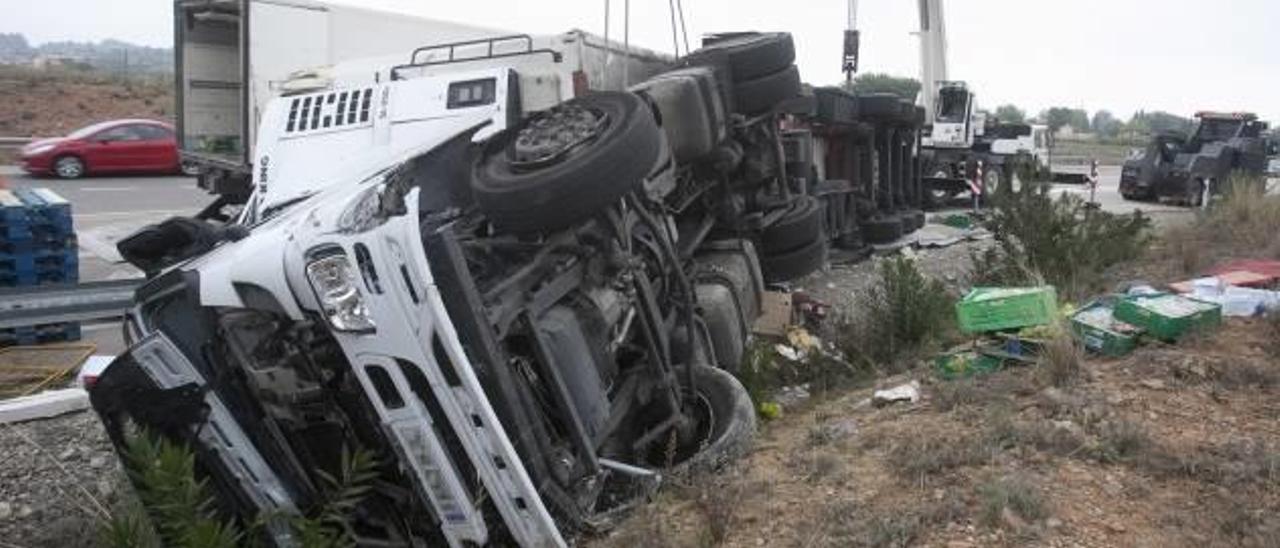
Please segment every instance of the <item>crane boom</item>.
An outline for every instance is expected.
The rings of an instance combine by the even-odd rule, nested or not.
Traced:
[[[926,111],[926,120],[935,120],[937,94],[941,83],[948,81],[947,44],[945,19],[943,9],[942,0],[919,0],[920,31],[919,36],[921,43],[920,51],[921,59],[921,102]]]

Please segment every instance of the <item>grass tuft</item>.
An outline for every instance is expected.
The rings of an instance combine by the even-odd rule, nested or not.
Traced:
[[[1049,513],[1047,505],[1039,491],[1028,479],[1017,476],[1009,476],[984,483],[977,488],[981,506],[980,519],[983,524],[992,527],[998,527],[1003,523],[1006,510],[1010,511],[1019,518],[1031,522],[1037,522],[1048,517]]]

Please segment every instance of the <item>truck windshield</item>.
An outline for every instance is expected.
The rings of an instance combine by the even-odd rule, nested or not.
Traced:
[[[969,94],[966,90],[958,89],[945,89],[940,91],[940,99],[938,109],[937,121],[945,123],[961,123],[965,121],[968,107]]]
[[[1244,122],[1240,120],[1222,119],[1203,119],[1201,123],[1196,135],[1196,139],[1201,142],[1208,142],[1226,140],[1235,136]]]

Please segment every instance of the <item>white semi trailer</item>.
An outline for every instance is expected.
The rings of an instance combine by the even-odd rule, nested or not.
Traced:
[[[621,89],[629,81],[639,81],[669,65],[670,60],[654,53],[605,41],[580,31],[544,37],[498,40],[494,38],[513,37],[513,32],[310,0],[174,0],[177,125],[184,164],[198,168],[200,186],[230,203],[244,202],[252,191],[253,154],[257,132],[267,103],[276,96],[309,91],[306,85],[298,86],[300,72],[323,77],[326,67],[343,67],[349,74],[351,60],[400,56],[400,63],[419,65],[415,70],[469,70],[499,64],[540,64],[537,70],[523,71],[562,78],[565,88]],[[532,56],[522,54],[534,49],[550,50],[554,55]],[[387,74],[370,69],[367,77],[378,78]]]

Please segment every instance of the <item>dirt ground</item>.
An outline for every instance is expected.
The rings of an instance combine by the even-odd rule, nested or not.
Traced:
[[[1183,345],[1146,347],[1123,359],[1088,359],[1079,382],[1062,388],[1050,386],[1034,367],[1010,369],[975,381],[937,381],[923,370],[877,383],[884,388],[915,378],[925,384],[922,401],[876,408],[868,404],[872,388],[818,399],[762,427],[754,452],[725,476],[670,489],[596,546],[1017,546],[1280,546],[1280,363],[1268,352],[1278,332],[1263,320],[1231,320],[1217,333]]]
[[[1174,344],[1152,343],[1121,359],[1087,356],[1064,382],[1047,366],[1014,367],[986,377],[956,381],[940,381],[923,362],[910,371],[852,391],[828,393],[786,408],[779,419],[762,423],[754,451],[725,474],[671,485],[612,533],[584,542],[593,547],[733,546],[943,546],[953,548],[987,546],[1207,546],[1280,547],[1280,319],[1228,319],[1221,328]],[[861,265],[809,279],[807,286],[845,308],[857,300],[833,295],[856,292],[869,285],[870,268]],[[1157,284],[1185,277],[1158,248],[1149,260],[1115,269],[1114,282],[1140,278]],[[966,252],[962,246],[920,256],[921,270],[955,287],[965,272],[933,264],[954,265]],[[877,408],[869,404],[873,391],[913,381],[922,383],[922,400]]]
[[[122,118],[149,118],[172,121],[174,108],[171,83],[133,81],[120,78],[96,77],[88,75],[48,73],[14,67],[0,67],[0,136],[25,137],[39,137],[60,136],[79,128],[100,121]]]

